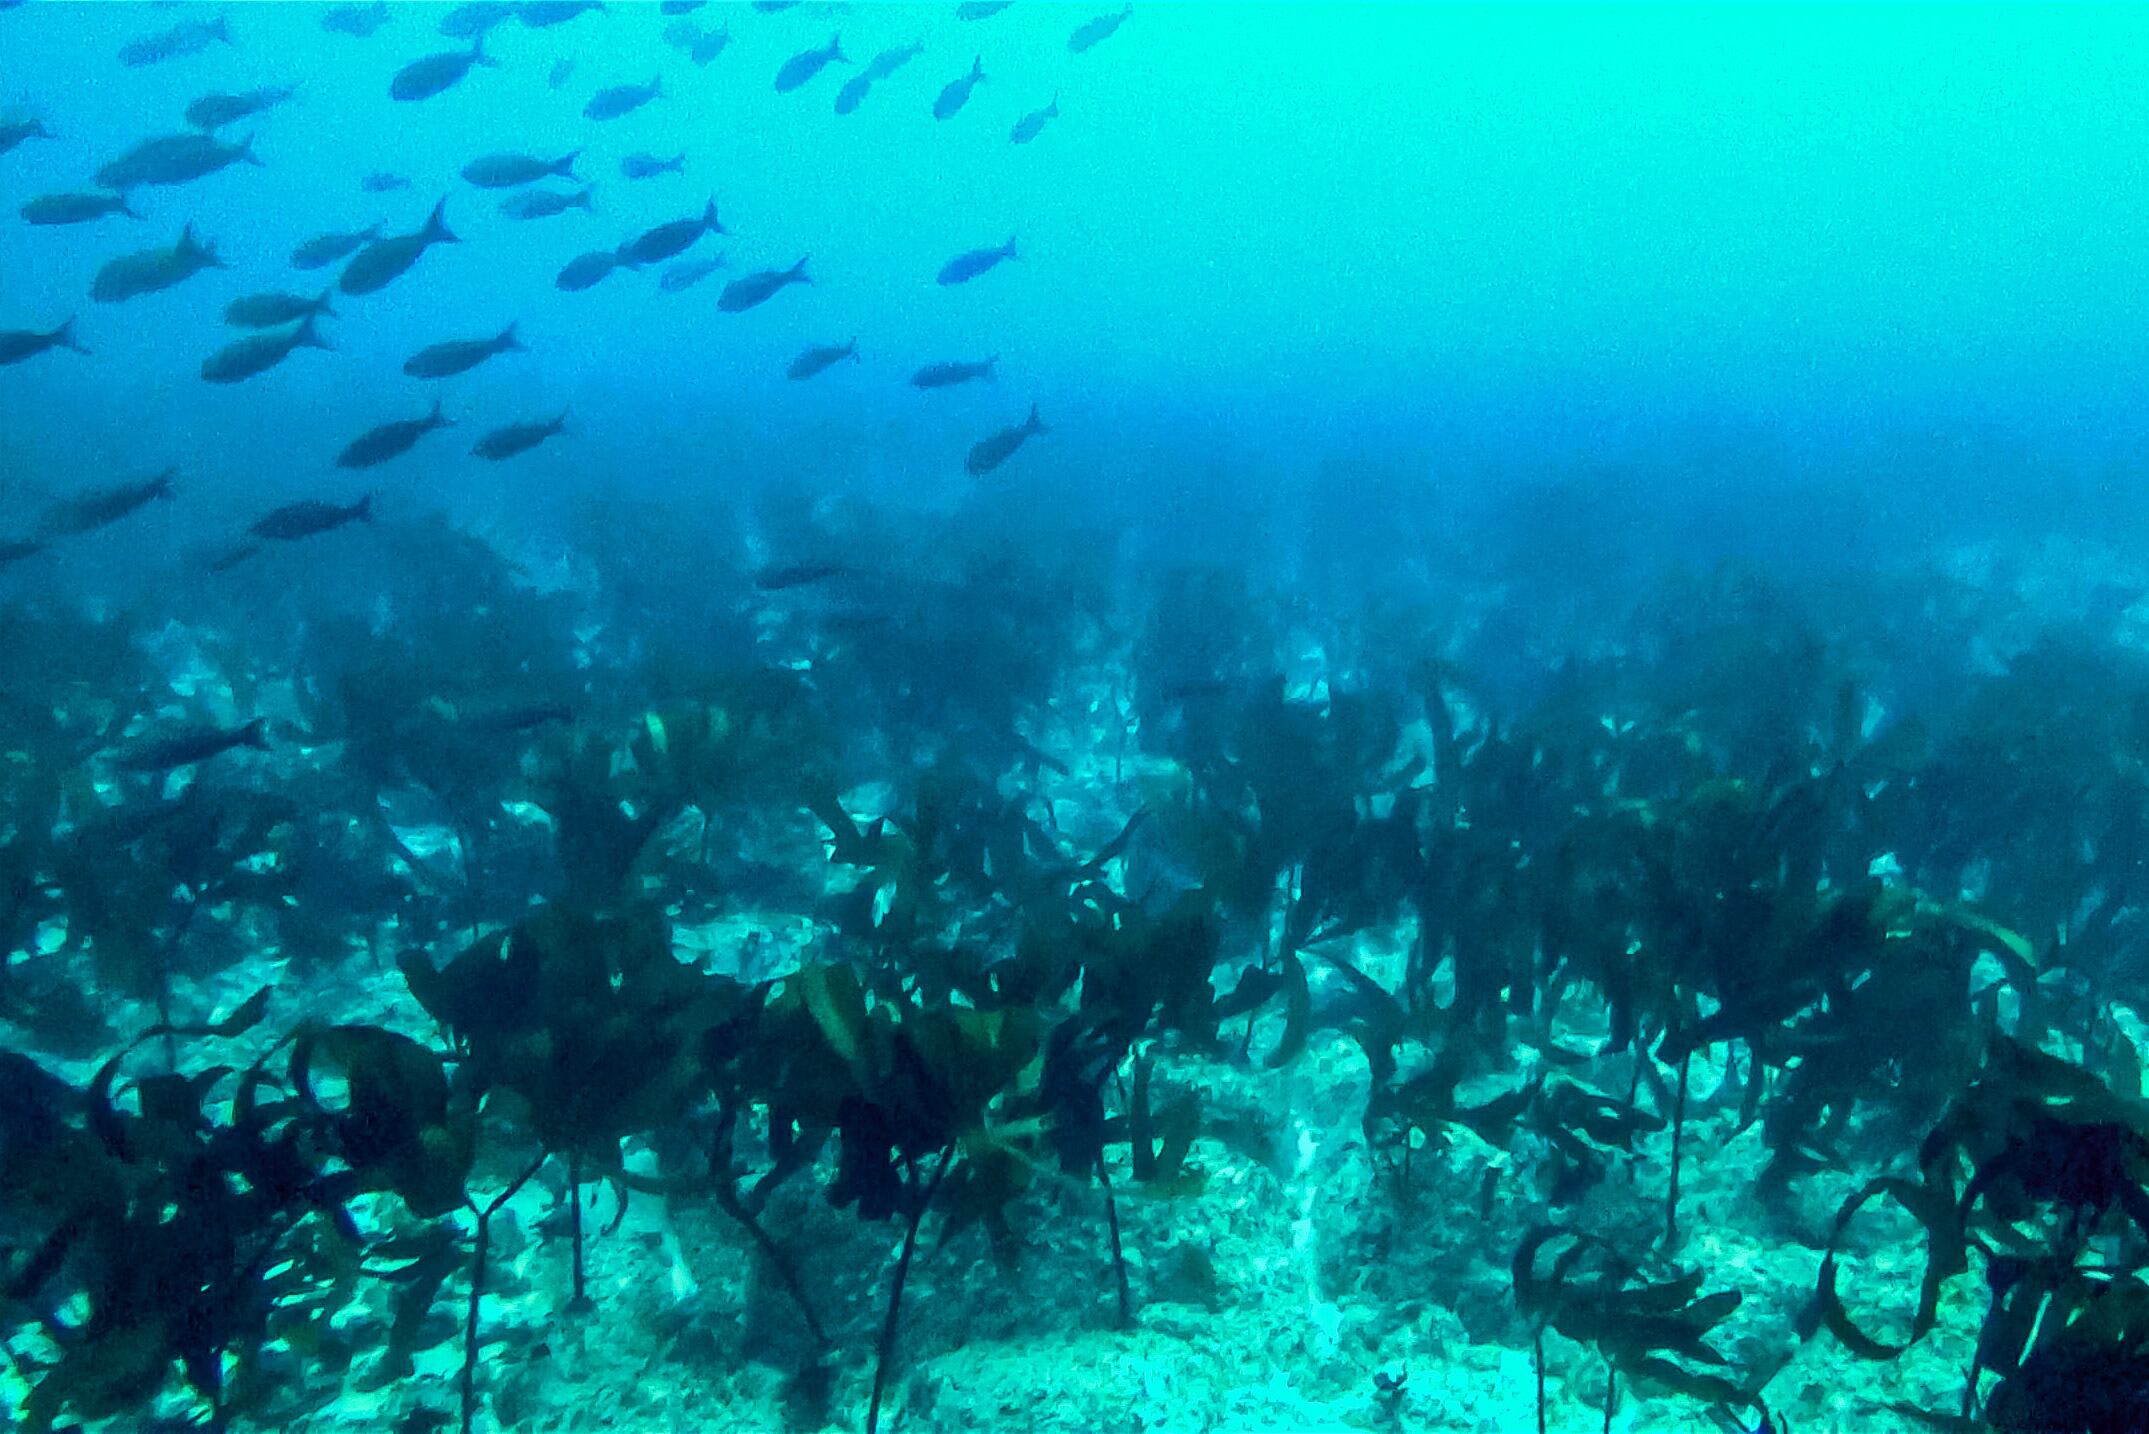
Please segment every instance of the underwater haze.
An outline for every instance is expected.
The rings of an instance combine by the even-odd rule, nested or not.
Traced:
[[[28,1434],[902,1430],[2141,1434],[2149,1420],[2149,548],[2142,10],[2127,8],[1014,3],[0,3],[0,1423]]]

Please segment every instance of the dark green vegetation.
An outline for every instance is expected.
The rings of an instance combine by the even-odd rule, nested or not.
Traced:
[[[674,580],[657,526],[594,536],[589,588],[540,593],[481,545],[439,526],[386,527],[368,568],[296,586],[263,566],[246,601],[185,615],[230,698],[177,697],[148,611],[91,620],[55,598],[0,608],[9,666],[0,707],[0,1000],[14,1047],[0,1064],[0,1319],[32,1432],[186,1405],[215,1427],[290,1427],[350,1388],[418,1390],[404,1407],[477,1427],[506,1380],[480,1353],[513,1211],[550,1191],[562,1257],[553,1320],[592,1319],[590,1191],[705,1210],[741,1231],[796,1339],[770,1342],[800,1425],[886,1426],[901,1394],[905,1321],[937,1261],[1018,1260],[1049,1222],[1087,1221],[1100,1328],[1134,1325],[1166,1268],[1130,1249],[1127,1206],[1196,1201],[1219,1167],[1274,1158],[1286,1117],[1256,1129],[1207,1098],[1224,1073],[1281,1091],[1314,1050],[1356,1052],[1365,1145],[1393,1207],[1450,1206],[1447,1233],[1512,1255],[1512,1298],[1492,1328],[1512,1348],[1582,1345],[1607,1367],[1606,1417],[1636,1389],[1753,1424],[1768,1417],[1764,1385],[1807,1338],[1886,1361],[1930,1335],[1947,1293],[1984,1280],[1990,1304],[1955,1406],[1897,1412],[1932,1427],[2112,1432],[2149,1423],[2149,1113],[2122,1011],[2144,1000],[2139,881],[2149,802],[2149,668],[2096,628],[2054,622],[1972,669],[1980,597],[1929,586],[1916,604],[1828,597],[1733,573],[1667,583],[1641,608],[1377,602],[1335,623],[1221,569],[1114,567],[1066,543],[1017,565],[953,524],[919,567],[892,569],[870,517],[832,525],[771,503],[760,518],[778,558],[820,581]],[[1736,1344],[1722,1336],[1747,1295],[1696,1239],[1729,1213],[1681,1200],[1681,1181],[1727,1122],[1765,1145],[1741,1218],[1798,1233],[1803,1193],[1842,1202],[1806,1310],[1773,1309]],[[799,1193],[873,1229],[891,1255],[870,1311],[807,1259]],[[222,750],[171,779],[120,760],[157,730],[269,716],[270,751]],[[1857,1277],[1890,1211],[1911,1221],[1925,1274],[1915,1293]],[[810,940],[690,948],[678,933],[738,913],[808,917]],[[1512,620],[1568,656],[1529,667],[1496,626]],[[1177,1285],[1216,1286],[1202,1254],[1169,1266]],[[450,1350],[458,1379],[418,1372]]]

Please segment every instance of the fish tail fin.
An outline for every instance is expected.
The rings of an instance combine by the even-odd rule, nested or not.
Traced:
[[[664,97],[664,92],[662,88],[662,76],[660,72],[652,79],[650,87],[651,98]]]
[[[560,413],[549,425],[550,431],[554,433],[563,433],[571,411],[571,407],[563,407]]]
[[[1024,426],[1032,433],[1041,434],[1051,431],[1041,420],[1037,405],[1033,403]]]
[[[484,37],[482,33],[474,37],[470,54],[471,64],[498,68],[499,62],[484,51]]]
[[[982,54],[980,53],[974,57],[972,70],[969,77],[974,81],[982,80],[985,76],[982,67]]]
[[[704,231],[719,235],[728,235],[728,231],[724,229],[719,218],[716,198],[712,196],[707,202],[703,218]]]
[[[257,717],[245,724],[238,736],[239,744],[266,751],[272,748],[266,732],[266,718]]]
[[[161,499],[172,499],[176,492],[173,481],[179,472],[175,466],[164,470],[151,480],[150,491],[153,497]]]
[[[123,192],[119,196],[119,200],[117,212],[125,217],[139,221],[143,219],[144,215],[129,204],[127,195]]]
[[[372,506],[375,495],[369,492],[363,495],[353,507],[352,514],[355,520],[371,524],[373,520]]]
[[[445,222],[445,197],[437,203],[429,217],[423,233],[428,243],[451,242],[460,242],[457,236],[448,229]]]
[[[333,318],[338,316],[330,302],[335,289],[334,285],[329,285],[314,302],[313,315]]]
[[[992,354],[982,363],[983,376],[990,378],[996,378],[996,365],[1001,355]]]
[[[587,212],[594,213],[593,199],[594,185],[587,185],[574,198],[571,202],[570,207],[578,207]]]
[[[76,316],[70,316],[51,336],[52,340],[57,346],[73,350],[86,355],[92,351],[79,342],[75,335]]]
[[[308,313],[301,322],[293,341],[293,347],[308,347],[333,352],[333,345],[320,335],[317,328],[318,313]]]
[[[662,169],[670,172],[683,174],[687,157],[685,152],[681,152],[672,160],[663,165]]]
[[[811,277],[805,272],[807,263],[810,255],[804,256],[788,271],[788,275],[800,282],[812,283]]]
[[[519,320],[510,323],[495,341],[495,347],[502,352],[520,352],[527,351],[525,345],[520,341],[518,332]]]
[[[236,44],[228,29],[228,17],[224,14],[220,13],[212,23],[209,32],[217,39],[227,44]]]
[[[566,154],[551,167],[551,173],[557,176],[572,179],[576,177],[573,172],[573,167],[582,152],[579,148]]]
[[[859,337],[855,335],[848,343],[849,356],[853,362],[862,362],[862,357],[859,351]]]
[[[453,426],[454,421],[445,418],[443,410],[443,401],[436,397],[426,420],[431,426],[438,427]]]
[[[1051,116],[1057,117],[1059,115],[1058,100],[1058,92],[1055,91],[1051,100],[1047,107],[1046,113]]]
[[[1017,235],[1011,235],[1002,251],[1003,258],[1012,260],[1020,257],[1017,248]]]
[[[842,50],[840,44],[840,34],[832,35],[829,49],[831,61],[845,63],[851,63],[850,59]]]
[[[261,159],[254,153],[253,146],[256,136],[250,133],[240,141],[237,147],[239,160],[257,167],[266,167]]]

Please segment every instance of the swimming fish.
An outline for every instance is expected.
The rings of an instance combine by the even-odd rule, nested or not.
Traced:
[[[212,94],[197,99],[186,106],[185,117],[188,123],[198,129],[212,131],[285,103],[296,93],[295,86],[258,87],[237,94]]]
[[[813,378],[835,364],[847,358],[859,362],[858,341],[855,337],[844,345],[819,346],[806,349],[787,368],[787,377],[792,380],[804,380]]]
[[[850,77],[840,88],[834,102],[835,114],[846,115],[856,112],[875,81],[871,75],[861,72]]]
[[[943,265],[937,276],[937,282],[944,287],[965,283],[989,271],[1005,261],[1017,258],[1015,237],[1011,237],[1005,245],[995,249],[978,249],[960,254]]]
[[[98,270],[91,288],[91,298],[100,303],[118,302],[172,287],[205,269],[227,267],[218,257],[213,243],[198,240],[188,224],[172,247],[140,251],[110,260]]]
[[[730,313],[744,312],[758,306],[789,285],[812,283],[805,271],[807,258],[803,257],[788,270],[768,270],[758,271],[727,284],[720,295],[718,305],[720,311]]]
[[[511,323],[497,336],[489,339],[455,340],[438,343],[421,350],[404,363],[401,370],[408,376],[424,379],[440,379],[462,373],[499,354],[526,351],[517,334],[517,324]]]
[[[462,81],[474,66],[497,67],[497,63],[485,54],[479,37],[468,51],[452,51],[437,53],[409,63],[395,73],[390,86],[390,97],[396,101],[415,102],[434,97]]]
[[[1083,24],[1072,33],[1067,43],[1068,50],[1073,53],[1083,53],[1113,34],[1133,14],[1133,6],[1129,3],[1120,12],[1100,16]]]
[[[598,90],[584,107],[583,118],[601,122],[624,117],[662,95],[660,75],[644,85],[615,85]]]
[[[572,77],[576,69],[576,61],[571,57],[563,57],[555,61],[548,74],[547,82],[549,89],[558,90],[564,87]]]
[[[579,292],[589,289],[606,278],[620,266],[615,251],[588,251],[569,261],[556,275],[555,287],[566,292]]]
[[[240,161],[259,166],[261,162],[253,153],[251,136],[230,147],[206,133],[186,132],[143,140],[124,154],[96,170],[95,180],[103,188],[122,191],[141,186],[171,186],[194,181]]]
[[[62,193],[36,197],[24,203],[19,212],[24,221],[34,226],[55,226],[85,223],[116,214],[139,220],[142,216],[129,206],[124,194]]]
[[[141,772],[163,772],[206,761],[242,746],[269,751],[265,719],[257,718],[236,729],[198,728],[136,747],[118,757],[117,766],[123,770]]]
[[[533,449],[550,437],[563,431],[568,412],[564,411],[553,420],[512,424],[488,432],[473,446],[472,454],[491,461],[501,461]]]
[[[974,60],[972,69],[967,75],[960,77],[946,85],[935,100],[932,113],[937,120],[950,119],[966,105],[975,86],[985,78],[982,68],[982,55]]]
[[[424,227],[415,233],[378,238],[368,243],[353,256],[340,278],[338,286],[345,294],[359,295],[378,291],[411,268],[426,249],[436,244],[460,242],[444,225],[444,199],[435,207]]]
[[[367,175],[361,182],[361,187],[365,192],[377,194],[395,192],[412,188],[411,181],[405,177],[389,172],[377,171]]]
[[[303,347],[327,350],[333,347],[320,337],[315,327],[315,316],[310,314],[287,333],[258,333],[233,341],[203,361],[200,372],[205,381],[223,384],[238,382],[265,372],[279,365],[297,349]]]
[[[388,0],[379,0],[372,5],[337,5],[323,13],[320,24],[323,31],[343,34],[358,38],[368,38],[390,21]]]
[[[638,152],[624,157],[620,163],[620,171],[625,178],[632,180],[643,180],[666,174],[683,174],[686,157],[684,151],[668,160],[646,153]]]
[[[376,225],[364,230],[323,234],[304,242],[294,250],[290,258],[291,267],[303,270],[315,270],[339,261],[378,237],[380,226]]]
[[[71,317],[53,331],[15,330],[0,331],[0,366],[12,365],[54,349],[67,349],[86,354],[90,352],[73,337],[75,320]]]
[[[661,0],[658,8],[661,15],[669,17],[686,15],[704,6],[707,0]]]
[[[417,419],[394,421],[380,425],[360,435],[345,446],[334,462],[338,467],[356,469],[376,466],[410,451],[421,438],[438,429],[453,425],[453,421],[444,418],[441,401],[436,399],[429,414]]]
[[[224,315],[227,324],[250,328],[272,328],[313,316],[336,316],[330,305],[331,289],[312,299],[289,293],[264,293],[236,298],[227,305]]]
[[[516,7],[517,16],[525,27],[531,29],[547,29],[570,21],[585,13],[605,11],[606,7],[602,0],[528,0]]]
[[[875,55],[863,68],[863,73],[875,81],[888,78],[914,58],[923,53],[924,47],[922,41],[915,41],[908,44],[887,48]]]
[[[615,252],[619,265],[631,268],[662,262],[677,256],[693,245],[704,234],[726,234],[719,221],[715,199],[711,198],[700,216],[672,221],[655,227],[620,245]]]
[[[799,52],[784,63],[776,77],[774,87],[778,93],[788,93],[799,89],[811,80],[832,61],[847,61],[840,48],[840,36],[833,36],[827,46]]]
[[[917,370],[910,379],[911,385],[922,390],[953,386],[972,381],[994,378],[998,354],[976,362],[952,361],[929,364]]]
[[[1027,144],[1035,139],[1049,120],[1058,117],[1057,94],[1046,108],[1030,112],[1017,121],[1010,133],[1011,142],[1018,145]]]
[[[989,18],[1005,10],[1013,0],[967,0],[957,6],[956,16],[959,20],[976,21]]]
[[[504,198],[499,207],[501,213],[517,220],[530,220],[555,216],[573,208],[593,212],[593,186],[586,186],[579,191],[563,192],[536,189],[520,191]]]
[[[684,292],[723,266],[725,261],[722,256],[709,257],[683,260],[667,269],[659,279],[659,290],[669,293]]]
[[[444,37],[467,40],[479,38],[516,15],[516,5],[497,0],[472,0],[451,8],[439,21],[436,31]]]
[[[313,500],[303,500],[274,509],[250,526],[247,531],[251,536],[274,541],[296,541],[328,532],[355,522],[371,522],[372,494],[368,494],[348,506]]]
[[[40,526],[41,531],[50,536],[78,535],[108,526],[130,515],[153,501],[171,499],[175,493],[173,482],[177,469],[168,469],[148,479],[89,491],[58,504],[49,510]]]
[[[966,456],[965,469],[973,476],[983,476],[1002,465],[1032,436],[1049,431],[1039,418],[1037,407],[1033,404],[1026,420],[1020,425],[1002,430],[975,444]]]
[[[127,43],[117,52],[121,63],[129,68],[139,68],[172,59],[200,53],[216,42],[232,44],[225,17],[221,15],[210,21],[186,22]]]
[[[548,161],[524,154],[508,153],[488,155],[470,162],[461,169],[462,178],[476,187],[493,189],[518,187],[549,177],[575,178],[572,167],[582,151],[574,149],[556,161]]]
[[[10,152],[28,139],[54,137],[40,119],[0,122],[0,155]]]
[[[48,550],[49,546],[44,540],[34,539],[22,539],[0,540],[0,568],[4,568]]]
[[[687,47],[690,59],[698,66],[705,66],[719,56],[728,47],[731,37],[728,24],[719,30],[703,32]]]

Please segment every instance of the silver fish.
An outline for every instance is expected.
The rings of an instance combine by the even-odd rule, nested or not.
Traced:
[[[309,315],[288,333],[259,333],[237,340],[214,353],[203,364],[200,371],[205,382],[232,383],[261,374],[279,365],[300,347],[328,350],[333,347],[320,337],[315,327],[315,318]]]
[[[143,217],[129,206],[123,194],[63,193],[40,196],[27,201],[20,209],[20,216],[32,226],[57,226],[83,223],[114,215],[138,219]]]
[[[812,283],[805,271],[807,258],[803,257],[789,270],[760,270],[727,284],[719,296],[718,309],[723,312],[732,313],[744,312],[760,305],[789,285]]]
[[[983,476],[1006,462],[1030,437],[1049,431],[1039,418],[1037,407],[1033,404],[1026,420],[1020,425],[1002,430],[975,444],[966,456],[965,469],[973,476]]]
[[[436,244],[460,242],[444,223],[444,199],[432,212],[425,226],[415,233],[375,239],[355,254],[341,276],[338,286],[345,294],[360,295],[377,291],[411,268],[426,249]]]
[[[205,269],[227,267],[217,256],[213,243],[197,240],[189,224],[173,246],[136,252],[110,260],[100,268],[92,283],[91,298],[100,303],[118,302],[172,287]]]
[[[982,68],[982,55],[974,60],[972,71],[946,85],[935,100],[932,111],[936,120],[950,119],[966,105],[975,86],[985,78]]]
[[[832,61],[848,61],[840,49],[840,36],[833,36],[827,46],[799,52],[785,62],[776,76],[774,88],[779,93],[788,93],[799,89],[811,80]]]
[[[965,283],[989,271],[1005,261],[1017,258],[1016,239],[1012,235],[1005,245],[994,249],[981,249],[965,252],[948,261],[937,274],[937,282],[944,287]]]
[[[526,351],[516,332],[518,325],[511,323],[501,334],[489,339],[443,341],[421,350],[404,363],[403,372],[409,376],[424,379],[442,379],[462,373],[499,354]]]

